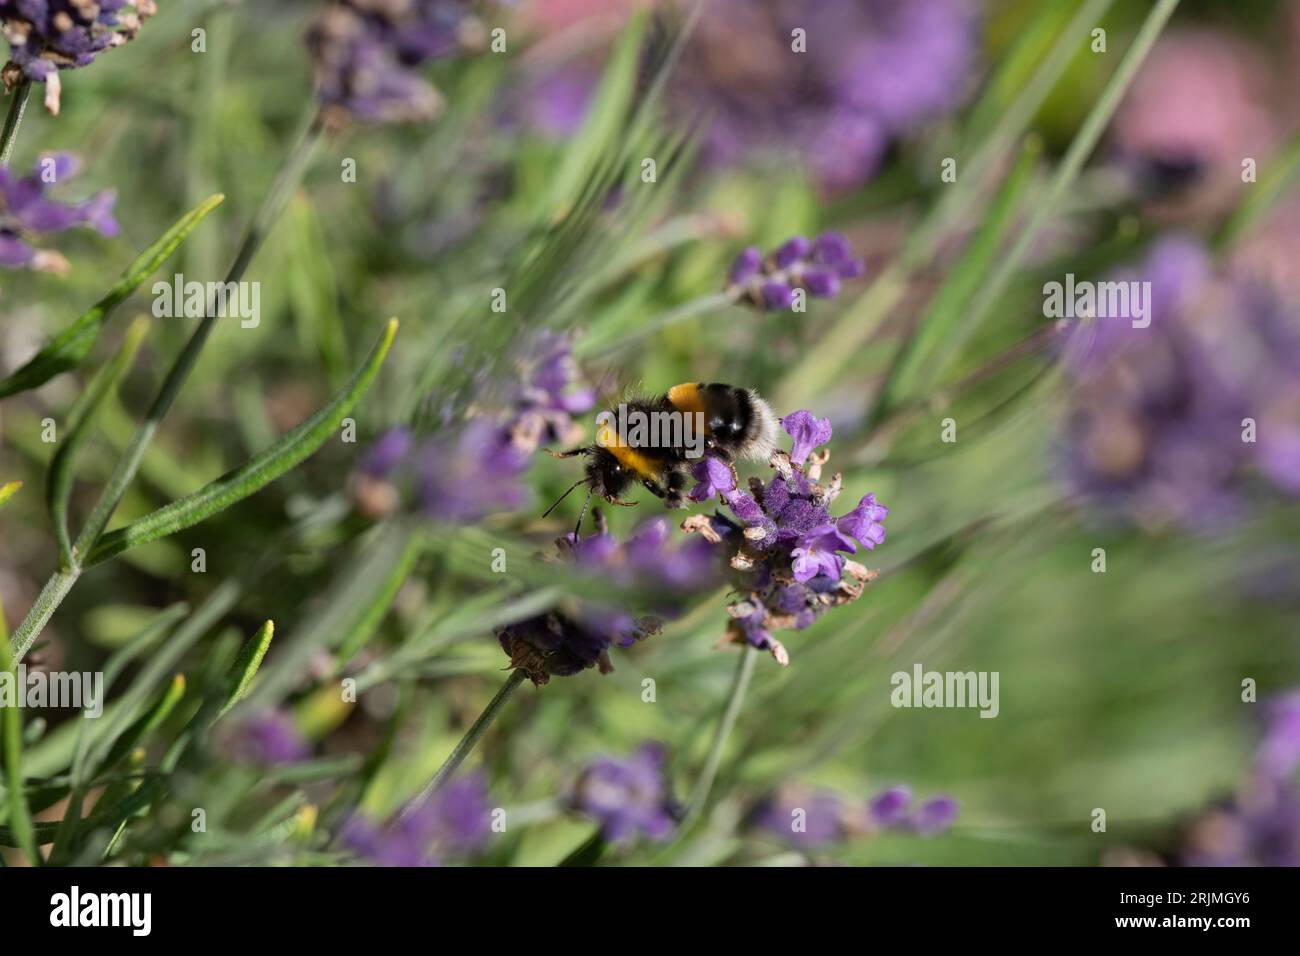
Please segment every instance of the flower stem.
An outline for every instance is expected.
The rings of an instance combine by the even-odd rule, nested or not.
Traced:
[[[7,167],[10,163],[18,132],[25,114],[26,107],[31,90],[31,81],[24,77],[11,93],[12,98],[0,138],[0,166]]]
[[[739,715],[759,652],[757,648],[746,644],[742,650],[734,673],[726,705],[718,725],[704,766],[689,799],[678,832],[684,834],[704,810],[721,762],[726,743]]]
[[[493,722],[500,711],[526,677],[526,671],[517,667],[485,708],[429,782],[409,805],[403,816],[410,815],[446,782],[457,770]]]
[[[81,573],[81,563],[99,540],[138,470],[146,449],[195,364],[211,333],[233,284],[239,282],[293,191],[297,188],[323,134],[324,124],[317,114],[307,126],[253,218],[218,295],[169,371],[145,417],[132,436],[73,547],[71,564],[64,563],[45,585],[29,613],[14,633],[11,645],[15,662],[21,661]]]

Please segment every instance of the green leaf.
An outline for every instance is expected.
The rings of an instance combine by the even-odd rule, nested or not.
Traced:
[[[186,682],[183,674],[175,674],[155,705],[116,740],[104,759],[96,768],[96,773],[101,774],[113,768],[130,754],[132,750],[163,723],[183,697],[186,689]]]
[[[961,326],[968,321],[964,307],[975,293],[993,265],[1021,209],[1023,199],[1041,152],[1041,141],[1031,136],[1026,142],[1016,165],[1007,177],[975,236],[963,251],[929,305],[914,334],[907,342],[884,389],[882,411],[893,407],[908,396],[921,391],[926,383],[936,381],[945,364],[934,359],[943,344],[965,338]]]
[[[9,821],[15,843],[24,850],[32,866],[40,866],[43,862],[36,845],[30,813],[26,798],[22,765],[22,720],[20,708],[14,706],[0,707],[0,740],[3,744],[4,777],[7,791]],[[13,658],[7,641],[0,639],[0,673],[7,673],[16,687],[17,681]]]
[[[97,372],[84,393],[77,399],[69,413],[68,431],[52,460],[48,471],[46,497],[62,560],[67,565],[72,564],[72,546],[67,524],[68,504],[73,481],[76,456],[104,402],[115,391],[132,364],[136,353],[148,330],[148,321],[140,317],[131,326],[120,349],[111,361]]]
[[[114,309],[132,295],[141,284],[165,261],[208,214],[225,199],[223,194],[215,194],[187,213],[130,264],[119,280],[106,295],[43,348],[31,360],[0,383],[0,399],[41,386],[51,378],[77,367],[91,351],[103,325]]]
[[[217,716],[222,716],[244,697],[266,654],[274,635],[274,622],[268,619],[246,644],[241,651],[234,670],[234,684],[228,697]]]
[[[369,388],[388,352],[398,327],[398,319],[390,321],[366,360],[340,392],[325,406],[262,453],[195,492],[104,536],[86,557],[84,567],[92,566],[134,547],[162,538],[194,525],[258,491],[309,457],[336,431],[342,420]]]
[[[595,95],[593,104],[582,127],[570,142],[553,181],[544,206],[544,218],[565,214],[576,203],[584,185],[592,179],[601,157],[607,155],[625,132],[627,117],[632,111],[641,54],[641,45],[647,22],[646,14],[638,13],[631,17],[616,44]]]
[[[0,508],[3,508],[22,486],[23,481],[12,481],[0,486]]]
[[[1284,195],[1300,176],[1300,133],[1296,133],[1279,152],[1263,164],[1263,176],[1246,190],[1244,197],[1229,217],[1215,237],[1214,245],[1221,250],[1229,248],[1236,244],[1269,213],[1278,208]]]

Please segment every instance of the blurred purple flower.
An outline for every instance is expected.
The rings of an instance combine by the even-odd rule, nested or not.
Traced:
[[[38,249],[32,243],[37,237],[79,226],[89,227],[108,237],[117,236],[120,228],[113,215],[116,193],[107,189],[82,202],[65,203],[47,196],[51,184],[61,184],[77,175],[78,163],[71,154],[57,153],[43,156],[29,175],[19,177],[7,168],[0,168],[0,268],[28,268],[59,272],[66,271],[67,261],[56,252]]]
[[[557,140],[569,139],[576,134],[584,121],[600,78],[600,71],[587,63],[570,62],[546,74],[526,91],[527,112],[524,119],[544,136]]]
[[[228,731],[223,740],[223,749],[234,762],[260,766],[271,766],[295,763],[310,757],[310,747],[289,715],[276,711],[266,711],[246,717]]]
[[[728,273],[728,293],[736,298],[768,310],[781,311],[793,306],[796,289],[802,289],[812,296],[826,298],[836,297],[841,289],[841,281],[858,277],[864,272],[864,262],[853,256],[846,237],[837,232],[826,232],[812,242],[800,235],[790,239],[764,260],[757,247],[747,247],[735,259]]]
[[[847,800],[830,790],[813,790],[800,786],[787,785],[762,803],[752,819],[753,824],[797,848],[811,850],[820,849],[857,837],[885,831],[931,836],[942,832],[949,827],[959,811],[956,801],[947,796],[932,797],[915,807],[910,787],[892,786],[864,804]]]
[[[1256,768],[1261,775],[1274,779],[1286,779],[1293,776],[1300,763],[1300,690],[1295,690],[1262,704],[1264,715],[1264,734],[1256,755]]]
[[[769,833],[796,848],[810,850],[820,849],[839,843],[855,832],[861,832],[861,821],[853,815],[851,806],[833,791],[821,789],[817,790],[787,786],[760,804],[752,819],[753,825]]]
[[[11,48],[11,60],[4,66],[2,75],[6,90],[12,91],[22,80],[46,84],[45,106],[53,115],[59,113],[60,87],[58,71],[88,66],[102,51],[124,44],[136,36],[143,21],[156,12],[155,0],[0,0],[0,26]]]
[[[1300,795],[1294,784],[1260,776],[1247,782],[1235,797],[1198,817],[1190,826],[1177,859],[1183,866],[1247,866],[1300,867]]]
[[[782,665],[789,662],[785,647],[771,635],[774,630],[806,628],[831,607],[855,601],[876,574],[843,555],[856,553],[858,543],[871,550],[886,538],[882,522],[889,512],[869,494],[852,511],[835,519],[828,509],[841,490],[840,476],[823,486],[820,471],[830,454],[810,458],[813,449],[831,438],[830,423],[801,410],[781,420],[793,440],[792,453],[776,452],[770,462],[776,473],[767,484],[751,477],[748,492],[737,489],[728,464],[701,462],[694,467],[699,482],[691,497],[702,501],[714,494],[731,510],[732,518],[719,513],[689,517],[681,526],[724,550],[742,596],[729,605],[728,640],[768,650]]]
[[[1300,690],[1293,690],[1264,704],[1263,732],[1252,769],[1241,782],[1235,794],[1196,816],[1187,828],[1173,861],[1185,866],[1300,866],[1300,790],[1296,787],[1295,772],[1300,760]]]
[[[481,41],[482,25],[472,16],[468,0],[408,0],[402,3],[385,0],[338,0],[323,13],[308,32],[307,41],[315,59],[318,90],[323,107],[336,113],[369,122],[413,122],[432,119],[442,111],[442,96],[422,75],[419,67],[430,60],[448,57]]]
[[[688,50],[671,92],[680,110],[704,115],[703,139],[707,152],[717,162],[748,160],[756,154],[794,155],[808,163],[822,187],[837,192],[858,187],[873,175],[888,144],[954,108],[964,96],[977,45],[973,4],[958,0],[867,0],[853,4],[829,0],[723,0],[711,4]],[[795,48],[795,30],[803,31],[805,50]]]
[[[595,665],[603,674],[613,670],[608,653],[611,646],[628,647],[661,631],[663,620],[678,616],[693,597],[720,584],[721,574],[714,549],[697,538],[669,547],[669,529],[665,518],[651,519],[624,542],[618,542],[607,530],[602,512],[595,511],[596,532],[576,541],[572,533],[557,542],[560,553],[550,560],[572,562],[577,569],[618,588],[638,589],[649,596],[639,600],[638,612],[589,600],[572,600],[551,611],[498,629],[496,635],[513,668],[523,668],[535,685],[547,684],[551,676],[571,676]]]
[[[477,773],[447,783],[421,802],[404,809],[382,826],[359,814],[354,814],[340,830],[340,839],[343,846],[364,861],[376,866],[391,867],[438,866],[450,859],[463,860],[481,849],[491,835],[491,811],[485,779]]]
[[[1077,326],[1067,342],[1066,369],[1073,386],[1065,433],[1064,465],[1070,486],[1106,512],[1147,526],[1177,525],[1202,532],[1226,524],[1242,513],[1245,477],[1253,466],[1284,494],[1300,493],[1300,455],[1291,453],[1300,433],[1300,315],[1281,307],[1270,291],[1228,274],[1215,272],[1203,247],[1176,235],[1157,242],[1141,267],[1115,274],[1114,281],[1150,281],[1150,327],[1135,327],[1123,317],[1098,319]]]
[[[569,797],[569,804],[576,811],[595,818],[600,823],[602,839],[612,843],[623,843],[642,835],[654,840],[665,840],[670,836],[676,821],[677,807],[671,796],[666,777],[666,754],[662,744],[647,741],[628,758],[600,757],[589,763],[578,778]]]
[[[519,384],[513,388],[502,412],[495,416],[481,415],[442,429],[430,436],[416,437],[404,426],[387,431],[363,456],[352,479],[354,496],[363,512],[378,517],[393,513],[406,499],[432,520],[460,524],[471,523],[497,511],[519,509],[528,500],[523,480],[532,454],[543,443],[573,443],[583,431],[572,416],[591,408],[596,398],[592,389],[572,387],[578,373],[567,337],[546,330],[529,342],[516,368]]]

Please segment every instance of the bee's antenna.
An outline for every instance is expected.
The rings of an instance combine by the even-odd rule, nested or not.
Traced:
[[[591,480],[588,478],[582,478],[577,481],[564,492],[543,514],[542,518],[548,517],[563,500],[575,489],[580,485]]]
[[[587,511],[590,500],[594,491],[594,487],[589,487],[589,489],[581,509],[575,529],[574,534],[574,539],[575,545],[579,539],[581,525]]]

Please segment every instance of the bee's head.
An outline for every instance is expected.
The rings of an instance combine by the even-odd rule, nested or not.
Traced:
[[[612,503],[618,503],[623,493],[634,480],[634,475],[621,464],[615,455],[606,448],[596,445],[589,448],[586,469],[587,479],[593,493]]]

